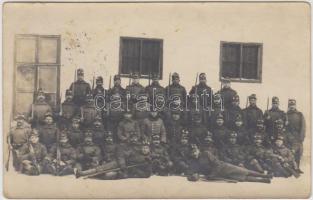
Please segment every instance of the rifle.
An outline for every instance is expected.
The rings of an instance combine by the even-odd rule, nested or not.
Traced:
[[[268,109],[269,107],[269,96],[267,99],[267,107],[266,111],[270,110]]]
[[[92,174],[84,176],[82,177],[85,179],[91,178],[97,176],[110,172],[118,171],[122,169],[119,167],[117,167],[117,168],[105,170],[96,172]],[[145,162],[143,163],[141,163],[133,165],[127,166],[126,169],[130,169],[131,168],[140,166],[148,164]]]
[[[195,95],[199,95],[198,94],[197,92],[197,88],[198,76],[198,71],[196,75],[195,86]],[[197,97],[198,96],[196,96],[196,97]]]
[[[72,91],[73,95],[74,98],[75,94],[75,84],[77,77],[76,78],[77,74],[76,76],[77,72],[76,66],[75,68],[74,79]]]
[[[60,169],[61,155],[59,143],[60,138],[60,134],[58,132],[57,135],[57,142],[56,157],[56,173],[58,176]]]
[[[249,97],[247,95],[246,102],[246,109],[248,106],[248,101]]]
[[[92,87],[92,92],[94,90],[95,80],[95,72],[93,72],[93,76]]]
[[[148,84],[150,87],[151,83],[151,71],[149,71]]]
[[[7,160],[5,164],[6,171],[10,170],[9,169],[9,165],[11,154],[11,147],[10,149],[11,143],[11,139],[10,134],[9,132],[8,141],[7,139],[8,147],[8,156]],[[12,111],[10,114],[10,127],[11,129],[12,119]]]
[[[169,73],[168,87],[168,92],[167,90],[168,96],[167,94],[168,98],[167,96],[168,99],[170,95],[170,85],[171,77],[171,73]]]
[[[111,76],[110,74],[109,83],[109,89],[111,89]]]
[[[60,94],[60,110],[59,115],[61,116],[63,114],[62,101],[62,91]]]
[[[28,145],[29,151],[32,155],[33,153],[32,159],[31,161],[35,168],[37,173],[39,174],[40,172],[40,167],[37,161],[36,157],[35,152],[31,143],[28,141]]]

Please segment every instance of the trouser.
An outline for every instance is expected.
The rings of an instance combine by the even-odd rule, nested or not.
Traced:
[[[303,152],[303,144],[301,143],[297,143],[293,145],[292,148],[293,149],[295,153],[294,152],[295,160],[296,162],[298,167],[300,167],[300,162]]]
[[[21,163],[21,171],[22,173],[27,175],[34,176],[40,175],[43,169],[43,166],[41,164],[35,165],[34,164],[32,161],[28,160],[23,160]]]

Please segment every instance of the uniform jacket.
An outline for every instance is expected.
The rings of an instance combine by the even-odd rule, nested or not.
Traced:
[[[293,136],[294,134],[295,139],[299,142],[303,142],[305,135],[305,121],[304,117],[302,113],[298,111],[288,111],[287,113],[288,121],[287,130],[292,133]]]
[[[132,119],[128,120],[124,119],[118,124],[117,130],[117,134],[119,141],[124,143],[129,141],[130,136],[133,134],[135,134],[139,136],[140,139],[141,135],[139,124],[134,120]]]
[[[49,157],[53,159],[57,159],[57,149],[59,148],[60,153],[61,157],[60,160],[64,162],[69,165],[71,165],[75,164],[76,158],[77,158],[76,151],[69,143],[64,143],[66,144],[58,143],[60,144],[54,143],[56,144],[53,144],[49,151]]]
[[[257,121],[259,119],[263,119],[263,114],[262,110],[257,107],[258,106],[252,107],[254,106],[249,106],[243,110],[244,116],[244,123],[248,129],[256,127]]]
[[[224,107],[227,109],[231,106],[233,97],[237,94],[237,92],[231,88],[223,88],[219,91],[217,92],[220,93],[222,99],[224,104]]]
[[[141,128],[141,134],[149,141],[151,141],[151,137],[154,135],[159,135],[161,140],[161,142],[166,143],[167,141],[167,135],[164,124],[162,119],[158,117],[154,118],[153,119],[150,115],[148,118],[144,119]]]
[[[47,148],[48,149],[55,143],[57,139],[57,135],[59,134],[59,130],[56,125],[57,124],[46,124],[42,126],[41,125],[39,129],[38,130],[39,135],[39,139],[41,143],[45,145]]]
[[[84,104],[85,103],[86,95],[90,93],[91,93],[91,89],[90,84],[83,80],[77,80],[77,81],[71,84],[69,89],[73,91],[73,100],[76,105],[80,106]]]
[[[34,150],[35,158],[38,163],[42,162],[47,155],[47,148],[42,144],[38,142],[39,143],[33,144],[31,144]],[[30,148],[29,143],[25,143],[19,150],[18,155],[19,161],[28,160],[32,161],[33,159],[32,154],[30,152]]]

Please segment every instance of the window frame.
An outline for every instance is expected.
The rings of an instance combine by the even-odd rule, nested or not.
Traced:
[[[122,71],[122,60],[123,54],[122,56],[123,46],[123,40],[126,39],[140,40],[140,61],[139,72],[140,74],[141,69],[142,57],[142,48],[143,42],[144,40],[149,41],[155,41],[159,42],[160,46],[159,67],[159,80],[162,80],[163,78],[163,39],[156,38],[152,38],[134,37],[126,36],[122,36],[120,37],[119,48],[119,70],[118,74],[122,77],[130,78],[131,76],[131,74],[123,74]],[[139,76],[142,79],[149,79],[149,75],[145,75],[139,74]]]
[[[263,48],[263,43],[247,42],[235,42],[221,41],[220,44],[220,50],[219,69],[219,80],[221,81],[225,80],[229,80],[232,82],[252,83],[262,83],[262,68]],[[223,69],[223,48],[224,44],[231,44],[240,45],[240,64],[239,68],[240,72],[240,77],[238,78],[227,78],[223,77],[222,71]],[[245,45],[249,46],[249,45],[258,47],[257,70],[257,79],[250,79],[242,78],[243,58],[243,46]]]

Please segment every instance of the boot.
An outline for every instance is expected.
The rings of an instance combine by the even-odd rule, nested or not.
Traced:
[[[272,179],[259,177],[247,176],[245,181],[250,182],[256,182],[267,183],[271,183],[271,180]]]

